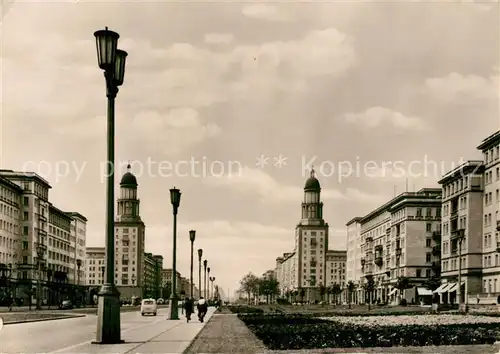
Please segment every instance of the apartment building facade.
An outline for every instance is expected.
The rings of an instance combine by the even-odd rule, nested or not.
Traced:
[[[482,263],[483,245],[482,241],[483,229],[483,209],[484,182],[483,178],[484,166],[482,161],[468,161],[444,175],[439,182],[442,187],[442,232],[441,267],[442,285],[434,291],[440,296],[440,302],[446,302],[456,303],[458,286],[457,281],[459,270],[461,274],[462,289],[461,287],[462,301],[466,294],[476,294],[481,292],[482,282]],[[485,244],[492,242],[488,235]]]
[[[0,190],[2,194],[0,212],[1,223],[0,254],[0,262],[2,268],[8,269],[10,284],[8,292],[21,303],[26,303],[33,299],[34,288],[37,283],[42,283],[42,302],[59,301],[59,295],[50,299],[49,284],[54,283],[60,287],[68,287],[77,283],[78,279],[78,266],[82,271],[83,257],[78,256],[77,233],[72,231],[71,225],[78,222],[82,231],[79,236],[80,243],[85,244],[87,219],[79,213],[62,211],[49,202],[50,183],[35,173],[9,170],[0,170]],[[80,277],[84,278],[84,274],[80,272]],[[4,296],[7,291],[3,290]]]
[[[499,240],[500,223],[500,131],[497,132],[483,140],[477,149],[481,151],[483,155],[484,167],[484,179],[483,214],[482,247],[483,257],[482,261],[483,267],[483,276],[482,293],[494,298],[500,294],[500,263],[499,259],[500,249],[500,238]]]
[[[438,265],[440,254],[436,251],[440,245],[441,219],[441,188],[424,188],[416,192],[407,192],[403,193],[366,215],[360,221],[361,243],[360,247],[362,256],[360,260],[361,270],[363,274],[358,284],[358,302],[374,301],[379,300],[388,303],[394,303],[404,298],[409,302],[417,302],[418,296],[428,296],[432,295],[423,285],[425,281],[433,276],[433,272],[439,271]],[[408,277],[414,288],[405,290],[402,294],[395,288],[398,277]],[[369,279],[373,279],[376,289],[370,294],[363,289]]]
[[[355,284],[360,284],[363,274],[361,264],[362,253],[361,252],[361,217],[355,217],[346,223],[347,244],[346,259],[346,282],[352,282]],[[361,296],[361,289],[357,289],[352,296],[352,302],[357,302],[357,298]]]
[[[85,272],[86,279],[85,285],[89,287],[94,287],[101,286],[104,282],[104,275],[106,263],[106,254],[105,247],[86,247]]]

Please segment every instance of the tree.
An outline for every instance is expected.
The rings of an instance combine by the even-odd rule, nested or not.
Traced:
[[[356,288],[356,283],[355,285],[353,281],[349,281],[347,285],[348,299],[348,303],[349,309],[351,309],[352,295],[354,292]]]
[[[373,276],[366,276],[367,282],[363,284],[363,286],[365,290],[368,295],[368,309],[370,310],[371,308],[372,296],[371,296],[373,291],[375,290],[375,282],[373,278]]]
[[[424,283],[424,285],[426,288],[427,289],[433,291],[437,289],[441,284],[441,280],[439,276],[433,275],[432,277],[428,278],[427,279]]]
[[[341,294],[342,290],[342,289],[340,285],[341,284],[335,283],[330,286],[329,291],[333,296],[334,304],[336,305],[338,301],[338,295]]]
[[[404,290],[409,289],[412,287],[409,277],[401,276],[397,278],[396,286],[395,286],[400,292],[399,296],[400,300],[401,301]]]
[[[324,296],[327,292],[327,289],[321,282],[319,286],[320,297],[322,302],[324,301]]]
[[[250,302],[251,296],[251,294],[255,296],[259,288],[260,283],[258,278],[252,273],[251,272],[246,275],[240,280],[240,290],[248,295],[248,302]]]

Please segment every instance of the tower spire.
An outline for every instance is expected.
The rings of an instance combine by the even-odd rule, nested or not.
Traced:
[[[314,165],[311,165],[310,177],[313,178],[315,177],[315,174]]]
[[[127,169],[128,173],[131,169],[131,167],[130,160],[128,162]]]

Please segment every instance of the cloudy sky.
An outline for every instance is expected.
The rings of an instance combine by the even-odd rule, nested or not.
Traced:
[[[3,0],[2,27],[2,103],[1,168],[37,171],[51,182],[50,200],[64,210],[80,212],[88,217],[88,245],[104,245],[105,191],[102,168],[106,155],[106,108],[104,78],[97,65],[93,31],[107,26],[121,34],[119,46],[129,53],[124,84],[119,91],[116,106],[116,149],[122,175],[129,159],[138,178],[142,217],[147,226],[146,250],[164,255],[166,268],[171,266],[171,208],[168,189],[175,185],[181,190],[178,269],[187,276],[189,267],[188,229],[197,229],[196,248],[203,248],[217,283],[232,292],[245,272],[261,273],[274,266],[276,256],[293,249],[294,227],[299,222],[302,187],[312,164],[323,187],[324,215],[330,226],[330,246],[345,248],[345,221],[364,214],[405,189],[407,178],[409,189],[436,186],[436,179],[463,159],[479,158],[475,147],[484,138],[498,129],[499,8],[497,3],[407,2],[402,3],[362,2],[289,2],[275,3],[197,1],[170,2],[18,1]]]

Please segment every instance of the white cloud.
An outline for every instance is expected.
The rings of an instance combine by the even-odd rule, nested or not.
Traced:
[[[245,6],[242,10],[242,14],[247,17],[257,19],[268,21],[287,21],[292,19],[290,15],[279,9],[275,6],[263,3],[256,3],[258,4],[253,4]]]
[[[468,98],[477,99],[491,99],[498,100],[500,96],[499,75],[496,73],[488,78],[475,75],[464,75],[454,72],[446,76],[430,78],[426,79],[425,83],[425,87],[428,93],[445,102],[459,102],[464,99]]]
[[[231,34],[227,33],[209,33],[204,36],[204,40],[206,43],[213,44],[228,44],[232,42],[234,38],[235,37]]]
[[[426,124],[420,117],[406,116],[400,112],[394,111],[390,109],[382,107],[372,107],[361,113],[349,113],[344,116],[348,122],[355,123],[368,128],[373,128],[385,124],[389,124],[397,128],[404,130],[413,130],[411,129],[426,130],[430,128]]]
[[[221,130],[215,123],[203,123],[197,111],[191,108],[180,108],[173,109],[162,115],[155,111],[144,111],[139,113],[134,119],[127,132],[125,138],[131,141],[139,141],[144,146],[154,149],[162,149],[162,153],[172,155],[196,145],[206,139],[212,138],[220,134]]]
[[[228,175],[219,177],[207,177],[202,181],[206,184],[213,187],[229,188],[241,194],[258,196],[262,202],[270,203],[291,202],[296,202],[302,198],[304,192],[302,187],[285,185],[277,181],[270,175],[259,169],[255,169],[244,167],[239,174]],[[321,195],[323,200],[357,200],[361,202],[379,200],[381,196],[366,194],[354,188],[346,188],[344,192],[334,189],[322,189]]]

